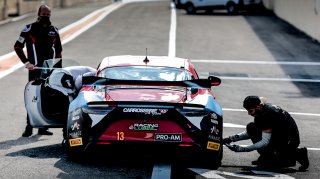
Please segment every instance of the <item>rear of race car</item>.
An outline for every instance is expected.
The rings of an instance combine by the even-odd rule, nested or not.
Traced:
[[[68,155],[72,157],[90,148],[90,146],[131,144],[145,144],[167,146],[173,149],[185,149],[198,154],[197,157],[201,162],[211,168],[216,168],[220,166],[222,158],[222,115],[221,108],[212,96],[204,90],[197,90],[193,94],[185,87],[166,88],[166,90],[157,91],[157,94],[161,93],[162,97],[171,95],[171,99],[160,100],[155,97],[148,100],[141,100],[141,95],[136,94],[136,89],[119,87],[112,86],[112,90],[107,89],[108,97],[100,95],[97,91],[85,90],[80,93],[69,109],[68,128]],[[148,90],[139,86],[140,94],[146,95],[150,97],[154,90],[150,85]],[[131,97],[126,97],[131,100],[126,101],[122,99],[118,101],[113,99],[119,99],[119,94],[129,93]],[[140,100],[134,100],[134,97]]]

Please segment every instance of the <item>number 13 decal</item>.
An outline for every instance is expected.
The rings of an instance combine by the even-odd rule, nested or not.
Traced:
[[[117,140],[122,140],[120,141],[124,140],[124,132],[117,132]]]

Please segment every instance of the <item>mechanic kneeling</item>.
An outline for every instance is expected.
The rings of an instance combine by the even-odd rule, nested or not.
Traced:
[[[248,112],[248,114],[254,117],[254,122],[249,123],[246,128],[246,131],[223,139],[223,143],[231,150],[237,152],[249,152],[255,150],[260,154],[260,156],[257,161],[253,161],[252,164],[264,169],[275,169],[295,166],[297,160],[301,165],[299,168],[300,171],[305,171],[309,166],[309,164],[307,148],[298,148],[300,142],[299,131],[296,123],[289,113],[278,106],[263,102],[264,98],[256,96],[247,96],[243,102],[243,106]],[[234,142],[251,139],[254,144],[244,147],[237,145],[230,145],[231,142]]]

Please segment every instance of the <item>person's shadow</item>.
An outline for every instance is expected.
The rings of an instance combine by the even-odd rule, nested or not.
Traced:
[[[0,150],[7,150],[14,146],[24,145],[36,142],[43,140],[46,140],[44,139],[40,139],[41,136],[39,135],[33,135],[35,136],[27,137],[20,137],[14,140],[9,140],[0,142]]]

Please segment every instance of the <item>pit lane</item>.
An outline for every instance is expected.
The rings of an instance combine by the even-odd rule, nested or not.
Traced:
[[[168,41],[171,41],[169,37],[170,21],[169,12],[170,2],[135,3],[127,5],[111,14],[100,23],[66,45],[64,52],[65,56],[75,57],[85,65],[95,66],[106,54],[143,54],[147,43],[150,54],[161,55],[175,54],[180,57],[188,57],[194,59],[238,59],[254,60],[258,59],[267,60],[274,59],[270,50],[265,49],[259,40],[241,17],[218,16],[212,15],[186,16],[183,11],[178,11],[176,45],[176,51],[169,53]],[[86,164],[69,163],[60,147],[61,137],[61,129],[53,129],[55,136],[34,136],[27,139],[19,137],[25,124],[23,103],[21,94],[26,80],[26,72],[19,69],[13,73],[2,78],[1,100],[3,104],[1,110],[3,124],[1,128],[1,151],[2,161],[0,165],[1,169],[1,175],[8,178],[23,178],[45,177],[49,178],[60,177],[88,177],[89,172],[93,178],[105,177],[134,178],[148,178],[158,175],[151,172],[173,169],[173,175],[192,177],[198,175],[209,178],[213,177],[238,178],[240,173],[244,177],[259,176],[246,170],[250,165],[251,160],[255,160],[256,154],[252,153],[245,156],[232,153],[225,149],[223,165],[218,171],[207,171],[203,169],[177,169],[170,164],[148,164],[148,167],[131,164],[113,164],[107,165],[97,162]],[[282,82],[266,81],[238,80],[224,79],[221,87],[215,89],[216,95],[222,106],[234,109],[241,109],[241,102],[243,97],[248,94],[261,94],[268,97],[270,101],[286,107],[289,111],[301,113],[316,114],[319,102],[317,94],[314,90],[317,85],[300,82],[294,83],[290,81]],[[251,67],[240,65],[230,67],[230,65],[213,65],[209,63],[203,67],[198,64],[198,72],[221,74],[216,71],[228,72],[229,77],[233,74],[248,74],[248,71],[255,74],[260,74],[266,70],[267,74],[278,72],[285,78],[287,73],[294,73],[311,76],[318,76],[307,73],[314,71],[303,68],[293,69],[282,69],[278,66],[268,69],[255,66]],[[301,131],[302,144],[315,149],[319,146],[318,136],[319,120],[318,116],[304,116],[296,118]],[[298,178],[317,177],[318,152],[310,150],[310,157],[313,164],[308,173],[300,173],[294,170],[290,171],[281,171],[284,175]],[[243,42],[246,49],[234,48],[233,39],[242,40],[235,34],[227,34],[220,31],[224,26],[235,30],[240,26],[246,29],[242,34],[251,42]],[[244,126],[251,119],[242,112],[225,111],[225,122]],[[224,136],[243,130],[243,128],[225,128]],[[219,39],[226,36],[230,36],[230,44],[218,48],[216,41],[225,43],[227,39]],[[248,22],[258,19],[268,21],[265,17],[246,17]],[[85,50],[78,52],[86,43],[97,44],[92,47],[87,46]],[[275,173],[268,173],[268,177],[280,176]],[[203,37],[212,39],[212,43],[203,39]],[[219,23],[219,28],[215,29],[215,23]],[[258,49],[258,53],[253,53],[253,49]],[[5,42],[11,47],[12,42]],[[136,34],[144,34],[138,38]],[[4,86],[12,86],[10,90]],[[123,43],[129,44],[123,48]],[[129,19],[128,14],[134,16]],[[16,39],[17,32],[12,39]],[[196,36],[197,31],[201,36]],[[124,22],[122,18],[128,18]],[[150,39],[156,39],[156,43]],[[86,50],[93,52],[88,54]],[[133,30],[128,32],[129,27]]]

